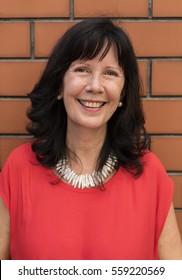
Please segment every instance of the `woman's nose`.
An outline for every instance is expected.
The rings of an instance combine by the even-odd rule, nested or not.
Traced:
[[[102,77],[101,78],[99,74],[92,74],[88,79],[86,87],[86,91],[94,93],[102,93],[104,90],[103,80]]]

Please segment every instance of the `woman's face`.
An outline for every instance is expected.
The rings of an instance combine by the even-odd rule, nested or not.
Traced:
[[[93,129],[100,128],[106,128],[107,121],[109,120],[117,108],[121,97],[121,93],[124,85],[124,77],[123,72],[118,63],[116,50],[114,46],[112,46],[106,56],[101,61],[100,59],[102,52],[93,59],[85,61],[79,60],[74,61],[66,72],[63,81],[63,89],[61,93],[67,114],[67,123],[69,128],[77,127],[81,127]]]

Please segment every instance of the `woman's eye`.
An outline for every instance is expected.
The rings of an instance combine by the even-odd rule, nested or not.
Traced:
[[[117,78],[118,74],[118,73],[114,71],[110,70],[106,71],[106,74],[112,76],[116,76]]]
[[[86,73],[88,73],[88,69],[87,69],[83,67],[77,67],[79,68],[75,68],[75,72]]]

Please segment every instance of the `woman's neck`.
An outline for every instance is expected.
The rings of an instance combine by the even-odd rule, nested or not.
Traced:
[[[66,141],[67,141],[67,145],[69,149],[72,153],[69,155],[69,159],[71,166],[79,172],[82,170],[82,172],[87,172],[85,173],[92,172],[96,167],[98,158],[103,145],[105,140],[106,133],[106,129],[100,128],[102,129],[91,129],[81,128],[79,129],[78,127],[74,130],[73,126],[71,130],[70,131],[68,127]],[[76,157],[72,156],[74,155],[78,156]]]

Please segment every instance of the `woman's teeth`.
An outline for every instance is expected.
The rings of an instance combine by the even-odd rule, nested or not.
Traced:
[[[102,107],[105,103],[106,102],[93,102],[80,100],[78,101],[84,106],[90,108],[98,108]]]

